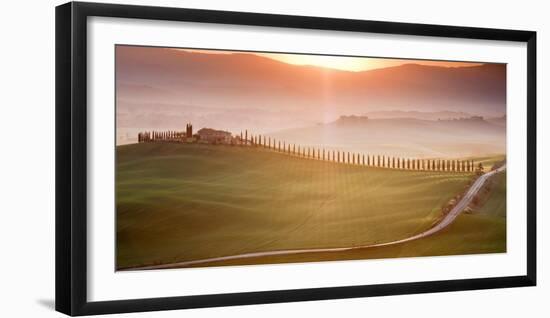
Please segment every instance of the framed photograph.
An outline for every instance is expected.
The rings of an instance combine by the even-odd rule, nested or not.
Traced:
[[[186,9],[72,2],[56,7],[56,310],[71,315],[84,315],[496,288],[536,285],[536,126],[536,32],[525,31]]]

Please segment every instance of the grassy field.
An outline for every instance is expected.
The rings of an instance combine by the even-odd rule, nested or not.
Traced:
[[[500,173],[488,180],[481,192],[479,203],[473,205],[473,212],[468,214],[462,213],[450,226],[431,236],[410,242],[392,246],[360,249],[350,251],[334,253],[314,253],[279,256],[260,257],[247,260],[247,264],[265,264],[297,262],[364,259],[410,257],[421,256],[499,253],[506,252],[506,173]],[[212,262],[195,266],[243,265],[243,261],[233,260],[232,261]]]
[[[290,249],[352,246],[391,241],[407,237],[427,229],[441,217],[441,208],[450,198],[463,191],[472,178],[471,174],[455,173],[402,171],[354,166],[296,158],[262,149],[220,146],[170,144],[128,144],[117,148],[116,196],[117,268],[123,268],[168,263],[253,252]],[[366,249],[348,253],[314,254],[246,260],[246,263],[280,262],[454,254],[502,251],[505,246],[505,218],[485,212],[480,208],[479,212],[461,216],[447,229],[431,237],[390,248]]]
[[[248,259],[246,261],[236,260],[212,262],[193,266],[197,267],[254,264],[267,264],[299,262],[370,259],[408,257],[432,256],[497,253],[506,252],[506,218],[496,218],[484,215],[470,214],[461,214],[451,225],[434,235],[410,242],[390,246],[358,249],[344,252],[316,253],[298,254],[260,257]]]

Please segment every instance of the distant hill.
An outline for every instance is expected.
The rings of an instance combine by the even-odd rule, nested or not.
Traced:
[[[228,130],[247,128],[256,131],[267,132],[333,120],[344,114],[363,114],[394,109],[409,113],[414,118],[427,119],[422,112],[451,112],[489,116],[499,116],[505,112],[506,100],[506,69],[504,64],[489,64],[465,67],[442,67],[411,64],[359,72],[353,72],[309,66],[292,65],[255,55],[238,53],[230,54],[209,54],[172,49],[146,48],[135,49],[122,46],[116,50],[117,90],[117,114],[124,114],[122,121],[126,127],[152,127],[153,118],[163,117],[172,122],[185,122],[191,119],[201,121],[201,125],[214,126]],[[183,115],[190,107],[200,108],[191,114]],[[157,121],[154,126],[164,126],[164,121]],[[140,108],[140,112],[134,112],[134,107]]]
[[[473,116],[473,114],[464,112],[446,111],[429,112],[413,111],[392,110],[388,111],[374,111],[365,113],[364,115],[372,119],[393,118],[411,118],[427,120],[451,119],[468,118]]]
[[[373,119],[357,116],[344,116],[331,123],[281,131],[276,133],[269,134],[270,137],[306,146],[324,147],[330,149],[386,155],[406,156],[418,158],[439,157],[463,157],[496,154],[504,154],[506,149],[505,126],[494,124],[479,117],[456,120],[424,120],[409,118],[381,119]]]
[[[504,116],[489,118],[487,118],[487,121],[491,122],[491,123],[503,126],[506,126],[506,117],[504,114]]]

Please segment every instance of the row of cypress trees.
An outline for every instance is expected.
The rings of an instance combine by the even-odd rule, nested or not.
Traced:
[[[174,141],[186,137],[185,132],[182,132],[169,130],[167,131],[147,131],[138,133],[138,142],[140,143],[144,142],[165,141]]]
[[[257,147],[261,147],[295,156],[312,159],[328,161],[347,164],[408,170],[441,171],[464,172],[473,172],[475,169],[474,160],[429,159],[416,159],[386,156],[387,155],[368,155],[350,152],[335,150],[329,150],[312,147],[305,147],[268,137],[260,135],[248,135],[247,129],[243,135],[242,131],[237,140],[237,144]],[[169,131],[152,131],[140,132],[138,135],[138,142],[173,141],[179,140],[185,137],[185,132]]]
[[[475,170],[474,160],[438,159],[417,159],[394,157],[383,155],[367,155],[345,151],[333,150],[328,150],[321,148],[309,147],[305,147],[268,137],[260,135],[251,135],[249,138],[247,131],[241,140],[240,144],[261,147],[295,156],[312,159],[328,161],[347,164],[380,167],[394,169],[437,171],[470,172]]]

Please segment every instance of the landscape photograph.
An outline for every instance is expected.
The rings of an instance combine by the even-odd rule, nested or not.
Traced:
[[[115,45],[116,136],[115,193],[116,271],[179,269],[198,267],[255,265],[416,257],[462,257],[475,254],[506,253],[506,121],[506,64],[465,61],[422,60],[403,57],[338,56],[287,52],[260,52],[211,49]]]

